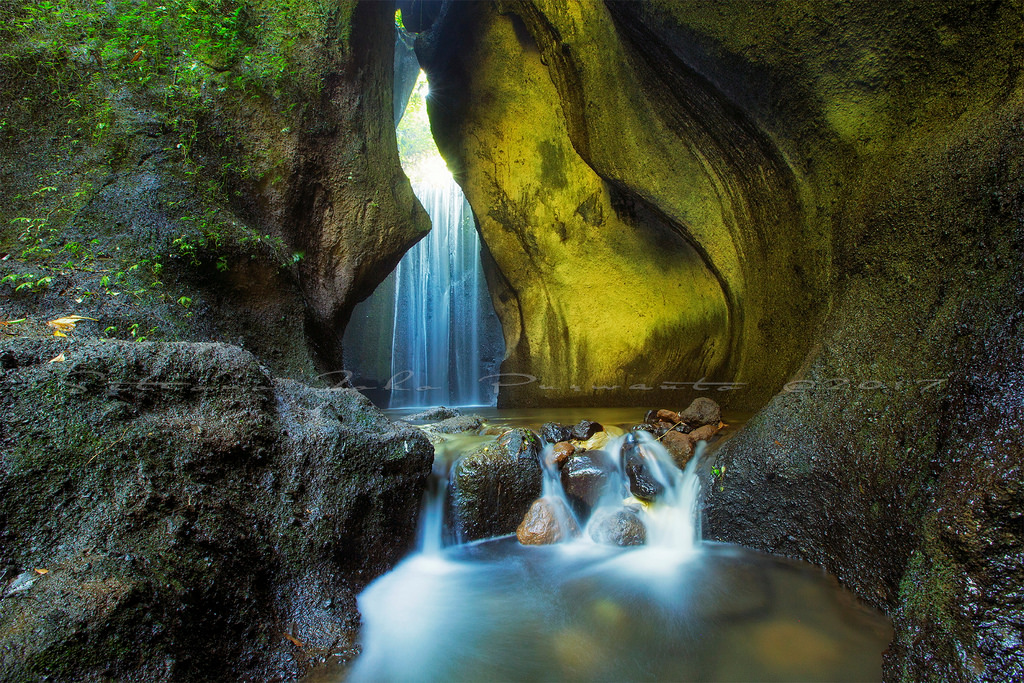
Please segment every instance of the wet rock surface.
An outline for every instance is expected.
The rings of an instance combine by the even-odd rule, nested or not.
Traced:
[[[647,538],[646,528],[640,516],[638,509],[629,507],[604,514],[598,512],[588,525],[588,533],[595,542],[612,545],[623,546],[643,545]]]
[[[48,339],[0,342],[0,587],[0,678],[7,680],[222,680],[291,678],[300,674],[308,663],[352,645],[358,623],[355,592],[394,564],[411,544],[421,495],[432,460],[432,449],[419,430],[397,427],[354,390],[316,390],[290,380],[276,380],[247,351],[221,344],[109,343]]]
[[[650,469],[648,458],[644,453],[642,445],[634,435],[630,434],[626,438],[621,448],[622,467],[628,479],[630,493],[638,499],[645,502],[653,502],[663,493],[664,487],[656,479]]]
[[[573,427],[571,426],[550,422],[543,425],[541,431],[541,435],[545,442],[551,443],[568,442],[573,438]]]
[[[690,429],[694,429],[708,425],[717,425],[721,420],[721,409],[717,402],[707,397],[698,397],[683,411],[679,413],[675,421],[680,421],[687,425]]]
[[[422,430],[428,433],[445,434],[455,434],[473,431],[478,429],[483,425],[484,421],[482,417],[475,415],[460,415],[447,418],[434,423],[423,426]]]
[[[567,498],[576,512],[582,516],[588,515],[606,489],[610,476],[616,469],[615,463],[611,462],[607,453],[600,451],[589,451],[575,455],[567,460],[560,473],[561,482]]]
[[[699,427],[687,433],[683,433],[675,430],[667,431],[661,439],[661,442],[671,454],[677,466],[681,469],[685,469],[694,453],[699,441],[711,441],[720,430],[719,423],[714,423]]]
[[[555,443],[552,449],[552,457],[557,466],[560,468],[564,467],[569,458],[573,455],[576,449],[572,443],[565,441]]]
[[[402,418],[407,421],[440,421],[463,416],[463,412],[457,408],[453,408],[444,406],[437,406]]]
[[[560,499],[554,498],[540,498],[532,504],[516,531],[516,536],[519,542],[525,545],[545,545],[565,541],[579,535],[580,531],[571,513]]]
[[[495,444],[484,446],[460,458],[452,469],[446,503],[447,534],[451,540],[463,542],[514,533],[534,500],[540,497],[542,489],[542,470],[539,461],[542,441],[529,429],[518,428],[507,431],[500,436]]]

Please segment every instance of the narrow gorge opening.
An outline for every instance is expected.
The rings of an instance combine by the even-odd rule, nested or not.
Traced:
[[[426,74],[420,70],[410,91],[404,91],[402,68],[396,59],[396,135],[402,168],[431,221],[431,231],[405,254],[398,265],[368,299],[356,306],[343,341],[346,368],[352,373],[354,383],[379,405],[393,409],[436,405],[489,406],[496,404],[496,387],[483,378],[497,374],[505,351],[501,328],[488,293],[481,256],[481,245],[471,207],[441,156],[431,134],[426,103],[430,92]],[[404,110],[399,109],[403,99],[408,98]]]

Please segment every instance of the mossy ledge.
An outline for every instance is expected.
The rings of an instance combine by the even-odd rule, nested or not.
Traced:
[[[194,3],[118,0],[108,3],[75,0],[57,3],[0,2],[0,157],[0,312],[6,320],[28,317],[30,323],[74,313],[96,320],[83,322],[77,334],[122,339],[226,341],[247,346],[280,374],[311,381],[318,373],[341,369],[341,336],[353,306],[377,285],[430,226],[399,165],[392,116],[394,21],[389,3],[239,0]]]

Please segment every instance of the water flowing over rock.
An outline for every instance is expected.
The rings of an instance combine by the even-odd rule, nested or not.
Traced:
[[[481,259],[481,247],[472,212],[458,185],[451,178],[433,185],[417,184],[413,189],[432,220],[432,230],[402,258],[395,270],[372,297],[357,307],[346,335],[347,365],[361,382],[374,385],[391,408],[424,406],[445,403],[459,405],[494,405],[496,398],[491,382],[481,379],[497,373],[503,353],[500,327],[487,291]]]
[[[579,535],[579,528],[571,513],[560,498],[551,498],[545,497],[537,500],[533,503],[516,531],[516,536],[520,543],[527,545],[544,545],[566,541]]]
[[[798,2],[763,6],[694,2],[586,2],[583,8],[539,0],[450,9],[416,44],[422,63],[444,90],[431,112],[440,142],[481,218],[481,231],[494,257],[492,283],[510,352],[505,369],[544,377],[543,384],[508,389],[500,400],[511,405],[580,400],[670,403],[668,397],[628,389],[645,378],[750,382],[741,393],[715,392],[735,405],[768,406],[708,467],[709,526],[717,537],[822,564],[872,603],[900,616],[886,675],[891,680],[995,680],[1024,677],[1015,637],[1004,637],[1002,625],[1022,620],[1015,596],[1020,574],[979,546],[966,550],[944,535],[939,519],[998,533],[1005,523],[998,506],[968,513],[952,492],[970,490],[1002,500],[1020,457],[1020,356],[1022,127],[1019,7],[1007,2],[978,7],[948,0],[886,10],[870,5]],[[622,311],[611,334],[592,326],[594,309]],[[623,270],[617,261],[649,263],[651,273],[671,275],[671,283]],[[650,247],[637,257],[606,234]],[[1017,533],[1004,547],[1020,554],[1024,542]],[[679,305],[662,309],[652,291]],[[688,260],[683,245],[693,245],[700,258]],[[600,270],[602,283],[591,282],[589,267]],[[977,586],[994,588],[992,603]],[[688,294],[671,295],[678,282]]]
[[[495,444],[483,447],[460,458],[455,465],[450,479],[446,512],[446,519],[453,539],[463,542],[514,533],[534,500],[541,496],[543,475],[539,461],[540,445],[539,438],[528,429],[512,429],[502,435]]]
[[[593,540],[598,543],[621,546],[628,546],[643,545],[647,539],[647,530],[640,516],[638,508],[629,507],[619,510],[597,514],[588,526],[588,533]]]
[[[652,467],[656,466],[636,437],[633,432],[626,437],[621,449],[622,468],[628,478],[630,493],[641,501],[650,502],[656,500],[665,489],[657,479]]]
[[[574,510],[583,517],[588,516],[591,510],[607,491],[608,487],[612,480],[611,476],[618,468],[612,461],[608,453],[601,451],[589,451],[574,455],[567,460],[560,473],[561,484],[567,499]]]

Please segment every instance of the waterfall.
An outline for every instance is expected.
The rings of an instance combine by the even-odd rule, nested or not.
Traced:
[[[380,404],[395,408],[441,405],[495,405],[496,396],[491,385],[480,382],[480,378],[497,373],[504,350],[501,329],[487,290],[481,259],[481,245],[471,210],[458,184],[449,176],[445,181],[413,184],[413,190],[431,218],[432,231],[404,255],[398,266],[370,298],[357,306],[344,338],[346,366],[352,373],[355,385]]]
[[[492,405],[495,399],[479,379],[490,372],[481,339],[482,308],[490,304],[480,262],[480,244],[471,210],[459,186],[450,178],[447,183],[436,185],[414,185],[413,189],[431,218],[432,231],[404,256],[395,272],[394,327],[391,354],[392,382],[390,408],[438,405]]]

